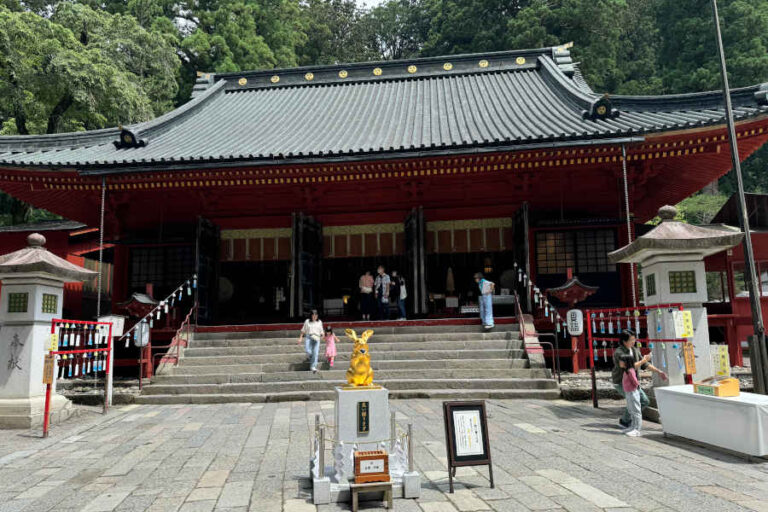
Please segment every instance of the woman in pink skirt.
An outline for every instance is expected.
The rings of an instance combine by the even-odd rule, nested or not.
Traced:
[[[338,339],[333,332],[332,328],[326,325],[325,330],[326,356],[329,362],[329,366],[332,368],[334,365],[334,360],[337,354],[336,346],[336,342],[338,342]]]

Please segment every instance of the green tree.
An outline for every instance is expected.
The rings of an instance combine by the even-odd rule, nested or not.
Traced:
[[[429,28],[428,19],[424,15],[424,4],[419,0],[392,0],[372,9],[363,20],[366,27],[368,46],[372,52],[382,59],[402,59],[416,56],[420,51],[427,36]]]
[[[379,54],[369,46],[368,25],[364,19],[367,13],[358,7],[354,0],[308,0],[302,8],[303,29],[306,35],[306,40],[297,50],[299,65],[318,65],[371,60],[379,58]]]

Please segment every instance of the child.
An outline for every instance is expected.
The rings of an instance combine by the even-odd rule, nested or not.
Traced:
[[[640,395],[640,387],[636,369],[642,362],[636,362],[632,355],[624,355],[620,361],[620,365],[624,370],[622,381],[622,385],[625,393],[627,404],[627,409],[630,414],[631,422],[629,427],[623,431],[627,436],[634,437],[641,437],[642,417]]]
[[[331,326],[325,326],[326,356],[329,362],[329,366],[332,368],[334,365],[334,359],[337,353],[336,348],[336,343],[339,339],[334,334]]]

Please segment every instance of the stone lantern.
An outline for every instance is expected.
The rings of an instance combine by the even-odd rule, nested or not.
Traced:
[[[65,282],[82,281],[94,277],[97,273],[71,263],[53,254],[43,247],[46,240],[41,234],[35,233],[27,237],[28,247],[0,257],[0,279],[2,283],[0,294],[0,428],[31,428],[42,424],[44,407],[45,391],[43,376],[44,357],[49,347],[52,319],[62,317],[63,287]],[[51,398],[51,412],[58,420],[67,417],[72,409],[69,401],[63,396],[55,394]]]
[[[704,257],[735,247],[743,238],[743,233],[735,229],[719,228],[706,228],[675,221],[677,210],[672,206],[664,206],[659,211],[661,223],[649,232],[624,247],[609,254],[610,261],[616,263],[638,263],[643,280],[643,287],[646,307],[650,312],[648,319],[649,338],[652,343],[652,364],[669,374],[669,382],[663,382],[654,373],[654,385],[678,385],[684,383],[682,344],[653,342],[654,339],[672,339],[676,337],[672,315],[667,308],[653,308],[658,305],[682,303],[685,309],[691,311],[694,331],[693,343],[696,367],[695,381],[713,376],[710,348],[707,316],[703,303],[707,301],[707,289]]]

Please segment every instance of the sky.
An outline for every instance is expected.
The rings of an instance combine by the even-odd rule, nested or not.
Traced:
[[[366,7],[372,7],[382,3],[383,0],[356,0],[356,1],[359,6]]]

